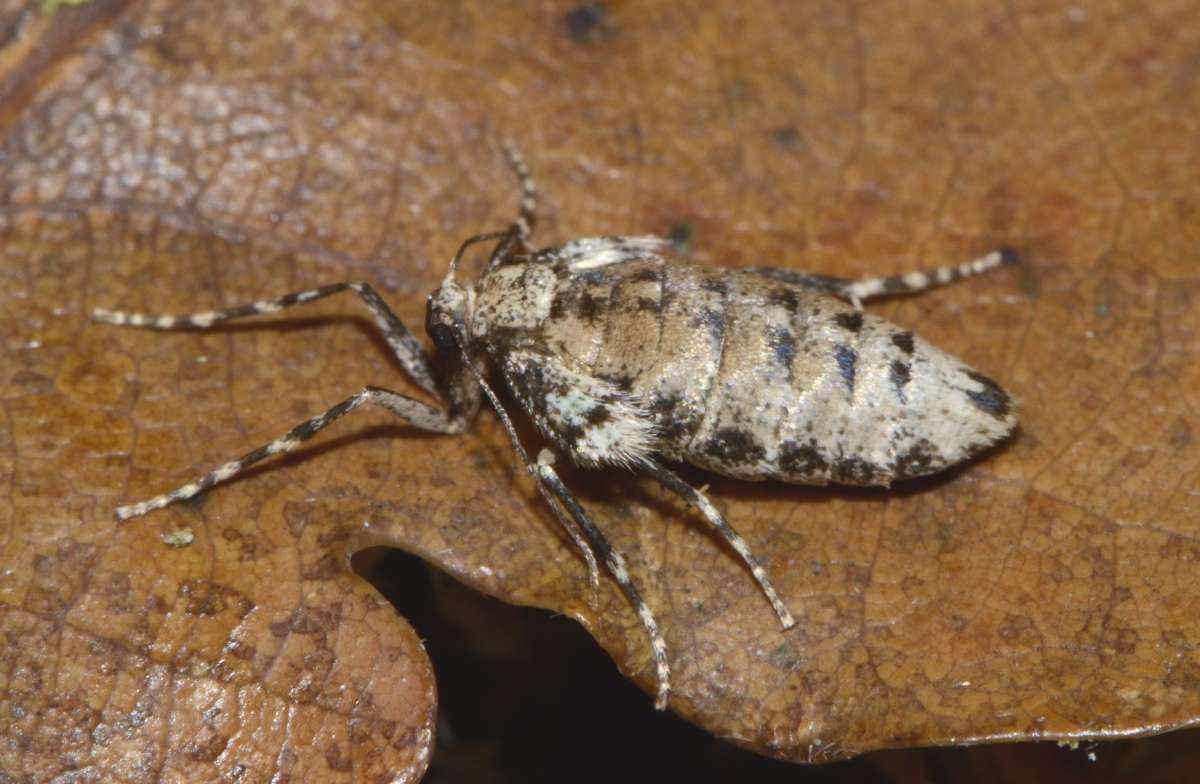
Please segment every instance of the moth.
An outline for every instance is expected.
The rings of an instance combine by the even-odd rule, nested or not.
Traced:
[[[563,453],[583,468],[621,467],[656,481],[694,508],[745,564],[786,630],[795,622],[761,562],[703,491],[685,482],[667,463],[687,463],[728,477],[805,484],[880,485],[930,474],[967,460],[1011,434],[1017,423],[1016,404],[997,383],[902,328],[862,311],[862,301],[880,295],[913,293],[1014,262],[1016,254],[1002,249],[965,264],[896,276],[854,281],[775,268],[711,269],[674,258],[668,241],[655,236],[592,237],[538,250],[529,244],[536,219],[537,188],[521,156],[509,145],[505,153],[521,184],[520,210],[510,227],[470,237],[460,245],[440,286],[428,297],[426,331],[444,361],[438,374],[418,340],[367,282],[342,282],[223,310],[173,316],[96,309],[94,319],[120,326],[206,329],[232,319],[274,313],[349,290],[361,297],[405,371],[436,404],[370,385],[260,447],[167,494],[117,509],[119,519],[136,517],[193,496],[230,479],[264,458],[292,451],[333,422],[364,405],[384,408],[422,431],[460,435],[478,416],[484,396],[495,410],[519,457],[587,564],[591,585],[598,586],[599,559],[634,608],[649,638],[657,679],[655,706],[664,710],[671,688],[667,646],[652,610],[642,598],[624,560],[556,473],[555,456]],[[532,460],[488,378],[497,373],[549,444]],[[485,268],[474,283],[459,281],[458,270],[468,247],[495,242]]]

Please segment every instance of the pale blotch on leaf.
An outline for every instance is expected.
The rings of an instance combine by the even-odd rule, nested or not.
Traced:
[[[40,7],[43,14],[47,16],[52,16],[62,7],[76,7],[84,5],[92,0],[41,0]]]
[[[194,542],[195,536],[193,530],[189,527],[182,527],[170,532],[163,534],[161,538],[164,543],[172,547],[180,548],[188,546]]]

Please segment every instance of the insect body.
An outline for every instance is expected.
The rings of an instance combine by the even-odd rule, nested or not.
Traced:
[[[380,387],[365,388],[267,444],[170,493],[116,510],[121,519],[145,514],[224,482],[265,457],[293,450],[333,421],[364,404],[383,407],[423,430],[451,434],[463,431],[478,413],[483,395],[493,404],[519,456],[587,562],[593,586],[598,582],[597,554],[636,610],[650,639],[657,675],[656,707],[667,705],[670,672],[667,648],[650,607],[643,601],[622,558],[557,475],[550,448],[531,461],[485,374],[496,369],[547,440],[583,467],[622,466],[654,479],[694,507],[744,561],[786,629],[795,622],[750,548],[707,497],[663,465],[662,459],[686,462],[733,478],[815,484],[880,485],[931,473],[966,459],[1008,435],[1016,425],[1015,405],[997,384],[901,328],[861,311],[861,300],[880,294],[913,292],[1013,261],[1011,252],[994,252],[971,263],[897,277],[852,281],[768,268],[725,270],[697,267],[672,258],[665,241],[656,237],[597,237],[536,251],[528,243],[535,217],[535,187],[520,157],[510,148],[509,158],[523,185],[521,213],[509,229],[471,237],[460,247],[440,288],[429,297],[426,328],[437,349],[452,361],[446,374],[437,379],[417,340],[367,283],[340,283],[229,309],[177,317],[96,310],[95,318],[109,323],[155,328],[206,328],[232,318],[271,313],[350,289],[362,297],[409,376],[440,403],[437,407]],[[498,241],[483,274],[473,285],[459,283],[455,275],[465,249],[476,242]]]
[[[992,381],[908,332],[817,290],[749,271],[702,268],[672,260],[658,237],[584,239],[506,263],[479,281],[468,327],[547,437],[585,466],[615,463],[633,466],[655,453],[740,479],[772,479],[807,484],[887,485],[896,480],[928,474],[964,460],[1009,434],[1017,421],[1009,397]]]

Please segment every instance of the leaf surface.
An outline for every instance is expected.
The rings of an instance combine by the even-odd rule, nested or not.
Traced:
[[[0,265],[0,457],[5,703],[1,769],[43,779],[85,766],[130,780],[288,774],[297,780],[419,777],[430,749],[434,704],[430,667],[412,630],[345,568],[346,552],[378,541],[409,549],[483,592],[576,616],[632,678],[652,689],[648,646],[635,616],[608,580],[593,597],[584,566],[532,489],[490,411],[461,439],[424,437],[377,413],[355,413],[300,452],[186,504],[117,526],[111,509],[170,489],[269,440],[369,383],[417,395],[352,297],[206,333],[147,333],[89,323],[92,307],[177,313],[224,307],[343,279],[369,279],[414,329],[459,240],[510,221],[517,194],[496,142],[514,137],[542,186],[541,243],[597,234],[658,233],[676,237],[700,264],[781,266],[857,278],[962,260],[1002,244],[1017,247],[1026,264],[917,297],[870,306],[997,379],[1022,401],[1022,431],[1005,448],[953,472],[881,492],[749,485],[690,470],[753,546],[799,622],[788,634],[731,553],[672,497],[617,472],[565,474],[618,547],[665,630],[673,668],[673,709],[711,732],[768,755],[822,761],[871,749],[982,740],[1143,734],[1196,722],[1200,706],[1196,596],[1199,520],[1200,184],[1200,24],[1188,3],[1066,10],[1033,4],[791,4],[760,0],[702,9],[674,2],[497,10],[490,4],[92,3],[46,18],[13,11],[3,60],[3,261]]]

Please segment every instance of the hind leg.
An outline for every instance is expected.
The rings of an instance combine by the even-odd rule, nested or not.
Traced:
[[[876,296],[916,293],[932,287],[942,285],[976,275],[998,267],[1017,263],[1017,254],[1010,249],[999,249],[966,263],[942,266],[928,271],[915,271],[898,275],[872,278],[857,281],[768,267],[752,267],[747,269],[773,279],[799,286],[824,291],[846,299],[860,309],[863,301]]]
[[[643,462],[643,472],[652,477],[669,490],[678,495],[700,512],[705,519],[734,550],[748,567],[756,581],[775,611],[783,628],[791,628],[796,623],[786,606],[775,590],[765,570],[751,551],[746,541],[732,527],[704,494],[655,461],[648,459]]]

